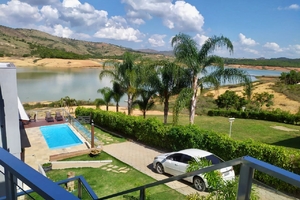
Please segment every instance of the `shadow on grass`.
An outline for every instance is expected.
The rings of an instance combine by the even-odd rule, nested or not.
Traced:
[[[271,145],[281,146],[295,149],[300,149],[300,136],[292,138],[291,138],[284,140],[273,143]]]

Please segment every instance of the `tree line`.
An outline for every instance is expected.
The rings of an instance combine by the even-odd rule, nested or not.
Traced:
[[[246,71],[240,69],[224,68],[224,62],[221,57],[211,54],[216,48],[223,47],[227,48],[229,52],[233,52],[233,46],[230,40],[223,36],[218,37],[214,36],[208,39],[199,50],[196,41],[186,34],[180,33],[173,38],[171,43],[173,47],[174,54],[176,58],[174,61],[166,60],[155,61],[148,59],[143,59],[140,55],[127,52],[123,55],[123,59],[121,62],[114,60],[106,61],[103,66],[103,70],[99,75],[100,80],[106,76],[111,77],[113,85],[118,85],[120,95],[127,95],[127,109],[128,115],[130,115],[134,105],[138,105],[145,118],[146,113],[154,104],[154,98],[157,96],[164,105],[164,121],[166,124],[169,110],[169,100],[172,95],[177,95],[173,111],[173,123],[176,124],[178,120],[178,113],[184,108],[189,108],[189,121],[193,125],[195,115],[197,99],[205,85],[209,85],[215,88],[219,88],[221,84],[227,81],[242,83],[248,86],[251,81]],[[100,99],[108,104],[110,99],[114,98],[118,105],[118,98],[116,98],[116,91],[113,89],[102,88],[97,91],[102,93],[104,98]],[[207,68],[213,66],[214,70],[211,74],[207,72]]]
[[[272,66],[289,67],[300,67],[300,59],[290,59],[286,58],[260,59],[241,59],[229,58],[225,58],[224,61],[226,65],[234,64],[237,65],[241,65],[260,66]]]

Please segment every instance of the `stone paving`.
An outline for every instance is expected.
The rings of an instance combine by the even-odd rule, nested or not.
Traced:
[[[143,173],[157,180],[160,180],[168,178],[168,176],[155,173],[153,169],[152,164],[154,157],[164,152],[162,152],[140,144],[132,142],[122,142],[124,143],[119,143],[107,145],[103,146],[103,151],[107,152],[107,153],[116,158],[138,170]],[[277,194],[273,191],[262,187],[256,187],[256,190],[259,195],[261,200],[282,200],[297,199],[286,196],[282,194]],[[181,193],[186,195],[193,193],[198,192],[189,185],[189,183],[185,183],[177,181],[174,181],[166,184],[171,188],[174,189]],[[203,192],[200,194],[208,194]]]
[[[85,143],[86,142],[84,138],[72,127],[70,125],[70,127],[73,131],[83,142],[83,144],[82,144],[61,149],[49,149],[49,148],[39,128],[39,127],[30,128],[26,128],[26,132],[28,139],[30,143],[30,147],[25,148],[25,163],[38,171],[38,167],[39,163],[41,165],[45,163],[49,162],[49,156],[61,153],[65,153],[70,152],[87,149],[87,147]]]
[[[156,150],[136,143],[130,142],[124,142],[118,143],[103,146],[103,151],[104,151],[112,156],[125,163],[131,166],[137,170],[157,180],[161,180],[169,178],[165,175],[158,174],[153,171],[152,164],[154,157],[162,153]],[[189,194],[199,192],[187,184],[178,181],[174,181],[166,184],[171,188],[176,190],[183,194],[187,195]],[[202,194],[205,195],[204,191]]]

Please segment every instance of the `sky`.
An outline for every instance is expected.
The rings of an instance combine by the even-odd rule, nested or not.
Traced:
[[[209,37],[222,35],[230,39],[234,47],[234,53],[230,54],[225,48],[218,48],[213,53],[222,57],[243,58],[275,58],[279,57],[300,58],[300,0],[231,0],[227,1],[213,0],[188,0],[184,1],[162,0],[12,0],[8,1],[0,0],[0,25],[16,28],[27,28],[40,30],[56,36],[88,41],[109,43],[137,50],[142,49],[151,49],[159,51],[172,51],[171,40],[176,34],[185,33],[192,37],[200,47]]]

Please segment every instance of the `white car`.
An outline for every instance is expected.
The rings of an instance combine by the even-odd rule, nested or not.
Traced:
[[[188,162],[195,160],[199,160],[199,158],[204,158],[208,160],[213,164],[217,164],[224,161],[217,156],[209,152],[203,150],[197,149],[188,149],[175,152],[162,154],[154,158],[153,164],[153,168],[160,174],[167,173],[175,176],[180,175],[185,173],[188,166]],[[201,191],[205,191],[209,186],[206,179],[204,178],[203,174],[199,174],[194,176],[183,179],[192,183],[197,190]],[[236,177],[232,166],[224,168],[218,170],[221,172],[223,180],[227,181],[232,180]]]

